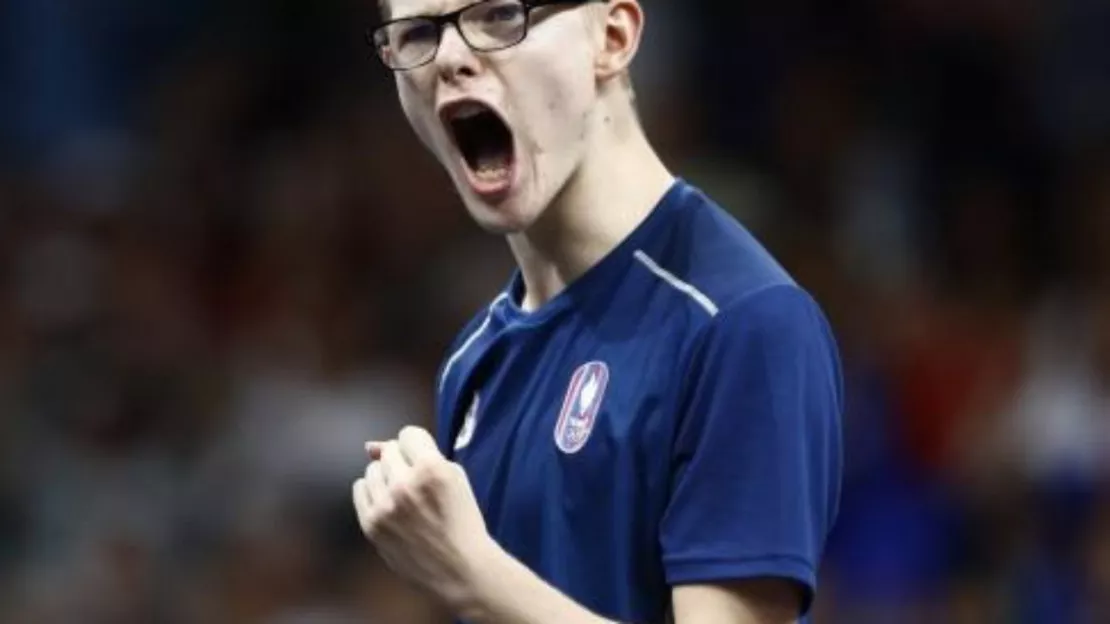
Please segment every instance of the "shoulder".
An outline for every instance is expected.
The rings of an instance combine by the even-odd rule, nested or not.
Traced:
[[[803,302],[808,296],[768,250],[747,228],[696,187],[684,183],[679,208],[668,232],[648,246],[634,252],[640,270],[654,278],[656,288],[670,295],[662,297],[661,303],[673,311],[693,307],[700,310],[703,322],[696,325],[710,324],[718,315],[734,316],[735,310],[762,305],[773,305],[776,300],[796,298]]]
[[[764,344],[784,353],[803,350],[812,355],[818,354],[831,368],[839,369],[839,359],[832,329],[820,305],[812,295],[798,283],[751,231],[696,187],[687,185],[683,194],[683,205],[664,243],[636,255],[645,269],[657,275],[658,288],[670,291],[663,304],[673,313],[683,308],[700,311],[688,334],[689,357],[694,357],[709,344],[737,347],[742,342],[749,351]]]
[[[700,333],[702,340],[745,341],[775,340],[789,342],[808,341],[833,345],[834,341],[831,328],[821,307],[808,291],[793,283],[770,285],[729,300],[710,321],[704,325]]]
[[[475,337],[483,332],[485,328],[489,323],[493,308],[497,305],[498,302],[508,297],[506,293],[500,293],[486,305],[476,312],[469,319],[456,334],[452,342],[448,351],[450,353],[457,350]]]
[[[508,297],[507,293],[501,292],[486,306],[472,316],[456,334],[449,346],[439,368],[438,375],[441,387],[451,370],[474,344],[486,331],[490,323],[493,308],[502,300]]]
[[[842,363],[834,333],[821,308],[809,293],[797,285],[784,284],[767,287],[731,302],[701,328],[691,340],[684,356],[684,394],[703,392],[706,384],[719,385],[725,379],[728,389],[719,388],[712,392],[739,394],[751,397],[777,396],[789,403],[799,401],[810,406],[819,405],[821,409],[808,412],[815,418],[835,417],[844,407]]]

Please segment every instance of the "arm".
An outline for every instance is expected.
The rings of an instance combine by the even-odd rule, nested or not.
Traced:
[[[443,457],[430,433],[422,429],[407,426],[394,441],[366,445],[372,460],[364,475],[352,485],[352,496],[361,528],[392,572],[416,585],[448,611],[474,624],[600,624],[606,622],[559,593],[499,547],[488,533],[463,468]]]
[[[384,453],[374,451],[385,459],[370,465],[367,477],[356,482],[353,493],[363,530],[374,540],[389,569],[382,567],[383,575],[371,584],[392,597],[400,613],[391,611],[385,621],[425,624],[447,620],[437,605],[473,624],[606,624],[611,622],[569,599],[499,547],[484,530],[479,530],[480,517],[462,471],[440,457],[429,434],[410,430],[401,435],[409,440],[409,447],[422,447],[428,458],[417,476],[400,474],[407,469],[395,442]],[[672,592],[677,624],[780,624],[788,621],[778,614],[797,614],[800,600],[792,585],[773,581],[768,583],[748,582],[725,588],[694,584],[677,588]],[[426,506],[413,499],[413,494],[394,485],[395,496],[380,476],[383,464],[391,466],[392,475],[414,491],[441,492],[438,504]],[[419,600],[412,587],[401,581],[401,577],[417,584],[434,600]],[[457,517],[446,523],[435,519],[444,512]],[[457,532],[445,529],[445,524],[465,527]],[[454,532],[454,539],[443,539]]]
[[[609,624],[613,622],[595,614],[578,604],[544,581],[529,569],[491,541],[491,544],[474,569],[460,602],[454,608],[461,618],[473,624],[549,624],[556,621],[562,624]]]
[[[448,624],[454,620],[453,615],[448,608],[410,582],[395,573],[380,559],[375,556],[367,571],[368,578],[364,579],[360,585],[365,588],[364,600],[372,611],[375,621],[405,624]]]
[[[552,622],[563,624],[616,624],[589,611],[546,583],[527,568],[499,548],[490,553],[484,565],[476,571],[471,587],[464,600],[457,608],[460,617],[474,624],[548,624]],[[801,594],[795,586],[787,582],[769,579],[730,583],[725,585],[692,585],[676,587],[672,592],[675,624],[788,624],[794,622],[802,603]]]
[[[791,622],[809,610],[816,589],[818,569],[827,536],[835,517],[839,499],[841,464],[840,413],[842,409],[840,370],[835,344],[821,312],[811,298],[797,287],[782,285],[763,290],[723,308],[706,329],[692,353],[678,408],[680,419],[672,453],[672,491],[659,533],[668,584],[675,587],[673,601],[677,617],[694,623],[719,621],[701,619],[694,611],[730,613],[725,621]]]
[[[672,591],[675,620],[677,624],[787,624],[795,622],[802,607],[802,594],[794,584],[777,579],[756,579],[716,585],[690,585],[677,587]]]

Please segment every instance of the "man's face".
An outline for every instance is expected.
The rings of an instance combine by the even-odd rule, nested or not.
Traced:
[[[446,168],[470,213],[483,228],[498,233],[522,232],[535,222],[578,167],[586,148],[587,129],[597,93],[594,65],[595,44],[589,27],[596,23],[586,17],[586,7],[568,4],[536,9],[531,15],[527,37],[515,46],[492,52],[474,52],[452,26],[445,27],[435,59],[420,67],[395,73],[402,109],[420,138]],[[392,0],[392,18],[443,14],[470,4],[474,0]]]

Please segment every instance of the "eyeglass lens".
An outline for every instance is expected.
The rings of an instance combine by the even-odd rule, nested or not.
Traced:
[[[527,24],[527,8],[521,0],[486,0],[466,7],[458,14],[456,22],[459,33],[470,47],[479,51],[493,51],[512,46],[520,42],[526,34]],[[434,18],[415,17],[391,22],[374,31],[374,44],[383,61],[391,67],[398,68],[414,67],[430,60],[436,53],[442,37],[439,26]]]

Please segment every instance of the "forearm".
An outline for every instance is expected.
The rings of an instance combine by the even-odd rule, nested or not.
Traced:
[[[458,609],[460,617],[473,624],[549,624],[554,621],[563,624],[614,624],[578,604],[544,581],[524,565],[495,545],[473,572],[473,578]]]
[[[374,561],[369,571],[370,577],[365,585],[365,598],[368,604],[374,605],[375,621],[411,624],[448,624],[454,620],[451,610],[432,594],[397,575],[382,562]]]

